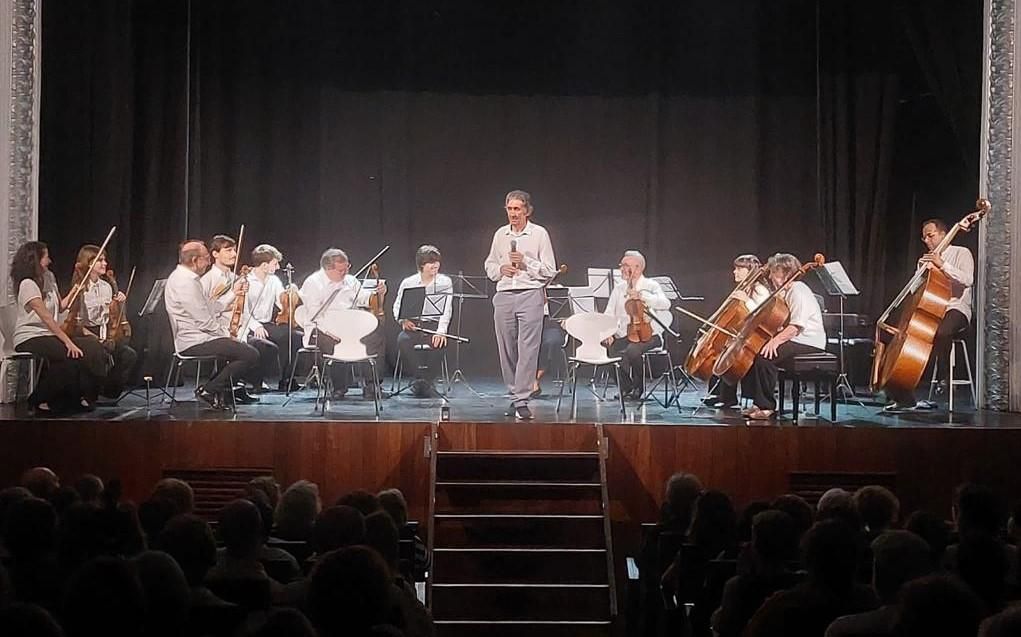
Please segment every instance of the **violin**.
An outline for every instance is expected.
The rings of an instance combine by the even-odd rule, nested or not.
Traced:
[[[368,303],[369,311],[378,318],[382,319],[385,315],[384,303],[385,301],[385,295],[380,289],[380,271],[377,263],[373,263],[369,269],[369,276],[377,280],[376,289],[369,298]]]
[[[229,331],[231,338],[237,338],[240,328],[242,315],[246,304],[247,286],[244,286],[235,296],[232,307],[231,318],[229,324]],[[246,265],[241,267],[240,277],[243,279],[247,277],[250,271],[251,267]]]
[[[107,339],[115,343],[124,340],[130,340],[132,333],[131,324],[127,321],[125,308],[127,301],[127,296],[130,292],[136,271],[133,267],[125,293],[125,298],[123,302],[117,300],[118,286],[113,269],[107,269],[107,278],[113,290],[114,299],[110,302],[107,330]]]
[[[939,269],[930,269],[923,263],[877,321],[874,342],[874,353],[871,382],[873,392],[889,388],[912,393],[921,379],[930,357],[936,332],[946,313],[952,295],[951,280]],[[941,242],[932,252],[941,255],[960,231],[968,231],[991,210],[991,203],[985,199],[978,199],[975,209],[952,227]],[[893,327],[886,322],[897,307],[901,308],[897,324]],[[882,341],[883,332],[892,336],[887,344]]]
[[[629,317],[626,339],[631,343],[645,342],[649,341],[653,335],[652,325],[647,314],[648,310],[646,302],[636,293],[633,279],[628,281],[628,298],[625,303],[625,310]]]
[[[280,308],[275,320],[275,324],[283,326],[288,325],[294,320],[293,318],[295,309],[303,304],[303,302],[297,290],[294,286],[290,286],[288,289],[281,293],[279,298]]]
[[[805,264],[785,280],[747,319],[735,338],[731,339],[725,350],[720,354],[712,372],[729,384],[735,385],[746,375],[763,346],[786,326],[790,316],[790,309],[780,292],[812,270],[825,265],[825,257],[821,254],[815,254],[813,261]]]

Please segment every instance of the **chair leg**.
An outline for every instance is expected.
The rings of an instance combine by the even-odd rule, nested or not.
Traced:
[[[170,385],[174,370],[176,366],[176,358],[171,360],[171,364],[168,368],[166,379],[164,387],[163,397],[161,399],[161,404],[167,402],[167,397],[171,396],[170,391]]]
[[[830,419],[833,424],[837,421],[837,387],[838,383],[836,374],[830,377]]]
[[[398,350],[395,362],[395,364],[390,391],[391,395],[395,394],[396,390],[400,387],[402,378],[402,359],[400,350]]]
[[[928,401],[932,402],[934,395],[935,389],[938,384],[937,376],[938,370],[938,358],[933,361],[933,371],[930,379],[930,383],[929,390],[927,398]],[[952,353],[951,356],[952,359]]]
[[[618,391],[618,397],[622,419],[626,416],[626,409],[623,395],[623,391]],[[619,363],[614,363],[614,365],[618,387],[620,389],[621,376],[621,372]]]
[[[176,392],[178,385],[181,381],[180,377],[181,375],[183,365],[183,361],[178,359],[176,363],[176,372],[173,381],[170,406],[173,407],[176,402]]]
[[[814,400],[815,414],[818,416],[820,412],[820,382],[818,377],[814,379]]]
[[[963,350],[966,370],[970,391],[972,398],[972,404],[973,408],[977,409],[977,395],[970,362],[970,358],[966,342],[962,340],[961,345]]]
[[[785,400],[785,387],[787,379],[785,374],[782,373],[778,375],[778,387],[777,416],[781,418],[784,412]]]
[[[319,411],[320,399],[322,402],[322,413],[324,417],[329,409],[329,403],[333,390],[333,385],[331,369],[332,364],[332,360],[325,360],[323,364],[322,378],[318,384],[316,391],[316,395],[314,405],[314,412]]]
[[[577,372],[579,367],[579,363],[575,362],[572,375],[572,388],[571,417],[576,419],[576,407],[577,393],[576,389],[577,385]]]
[[[567,383],[570,376],[570,366],[565,371],[566,376],[561,384],[556,406],[555,413],[559,414],[559,411],[561,406],[564,393],[564,387]]]
[[[291,388],[295,375],[296,367],[301,356],[301,352],[297,352],[292,361],[290,373],[286,387],[285,392],[285,396],[289,396],[291,392]]]
[[[792,417],[793,421],[797,422],[800,416],[801,386],[801,381],[798,376],[794,376],[792,382]]]
[[[380,401],[380,386],[378,376],[377,368],[375,360],[370,359],[369,363],[370,365],[372,375],[372,379],[375,385],[374,397],[375,415],[377,419],[379,417],[381,408]]]
[[[955,384],[954,386],[955,375],[956,343],[952,341],[949,356],[947,390],[949,395],[948,400],[949,413],[954,413],[954,404]]]
[[[237,414],[237,406],[236,399],[234,391],[235,387],[234,385],[234,381],[232,377],[228,377],[228,388],[227,392],[229,395],[230,405],[230,409],[233,414]]]

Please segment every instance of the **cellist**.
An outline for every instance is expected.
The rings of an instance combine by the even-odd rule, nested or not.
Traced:
[[[786,282],[803,266],[793,254],[777,253],[768,260],[769,278],[778,295],[785,301],[790,311],[786,326],[766,343],[755,358],[750,370],[742,381],[743,389],[751,394],[754,406],[743,412],[748,418],[756,420],[770,420],[775,416],[776,402],[774,394],[778,378],[778,368],[795,355],[825,351],[826,335],[819,303],[810,288],[802,281]]]
[[[921,238],[928,252],[919,259],[919,267],[942,271],[950,281],[950,299],[946,313],[935,334],[928,367],[935,363],[939,374],[946,374],[948,369],[948,356],[951,343],[969,328],[972,313],[974,273],[975,266],[973,255],[967,247],[959,245],[949,245],[940,253],[935,251],[947,234],[948,226],[942,219],[934,218],[923,222],[921,226]],[[899,391],[891,387],[886,387],[887,398],[894,401],[885,407],[885,411],[896,411],[918,407],[931,408],[932,404],[926,401],[916,403],[913,391]],[[960,222],[962,231],[970,231],[971,223],[966,218]],[[947,381],[941,378],[941,386]],[[928,377],[932,372],[922,375]]]
[[[127,299],[122,291],[114,292],[114,287],[109,280],[107,257],[105,253],[99,254],[99,245],[87,244],[79,249],[74,267],[73,284],[78,285],[94,260],[96,264],[89,274],[88,281],[83,284],[81,305],[79,314],[80,324],[86,334],[96,337],[112,357],[113,365],[107,373],[105,382],[100,390],[103,395],[113,398],[118,397],[129,382],[138,357],[134,349],[123,339],[118,341],[108,338],[107,331],[110,318],[110,305],[115,300],[123,304]]]
[[[621,355],[621,392],[625,399],[640,400],[644,394],[643,356],[645,352],[662,346],[663,323],[668,325],[672,318],[669,313],[670,303],[658,282],[644,276],[647,260],[638,250],[627,250],[621,259],[620,267],[623,284],[615,286],[610,295],[605,312],[617,319],[618,327],[617,333],[603,342],[613,355]],[[629,334],[629,323],[633,320],[626,307],[630,300],[642,301],[649,312],[655,312],[659,320],[645,315],[639,318],[648,323],[647,339]]]

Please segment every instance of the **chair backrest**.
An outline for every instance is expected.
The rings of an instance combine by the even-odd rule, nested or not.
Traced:
[[[17,315],[17,304],[7,304],[0,307],[0,351],[5,357],[14,353],[14,348],[13,337],[16,325]]]
[[[361,340],[372,333],[379,325],[379,320],[370,312],[360,309],[337,309],[329,308],[317,318],[316,325],[320,331],[340,339],[333,351],[323,353],[343,361],[361,361],[369,357],[365,344]]]
[[[607,358],[607,350],[601,343],[614,334],[618,327],[616,318],[602,313],[593,312],[573,315],[564,321],[564,327],[565,331],[580,342],[576,352],[576,358],[583,361],[600,361]]]

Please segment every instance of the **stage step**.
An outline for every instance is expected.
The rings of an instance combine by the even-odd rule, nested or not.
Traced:
[[[606,493],[601,455],[597,452],[469,451],[438,451],[434,459],[432,527],[433,567],[428,600],[440,637],[468,635],[549,637],[607,635],[615,610],[613,576],[610,567]]]

